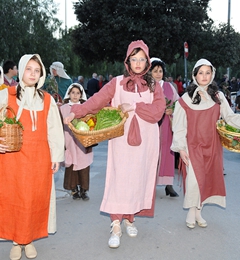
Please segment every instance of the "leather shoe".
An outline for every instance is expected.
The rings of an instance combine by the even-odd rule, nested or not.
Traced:
[[[81,199],[85,201],[89,200],[89,196],[87,195],[86,190],[85,190],[81,188],[80,191],[80,198],[83,198]]]
[[[24,249],[25,249],[25,254],[27,258],[31,259],[36,258],[37,254],[37,252],[35,246],[34,247],[33,243],[29,243],[31,244],[27,244]]]
[[[166,195],[166,196],[170,195],[170,197],[179,197],[179,196],[173,188],[173,186],[171,185],[166,185],[165,189]]]
[[[11,260],[17,260],[21,259],[22,253],[22,247],[20,245],[16,244],[17,245],[13,245],[10,252],[10,256],[9,256]]]

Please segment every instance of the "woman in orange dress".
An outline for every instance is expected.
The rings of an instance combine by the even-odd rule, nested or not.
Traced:
[[[23,145],[20,151],[16,152],[8,152],[8,147],[5,145],[0,145],[0,220],[0,237],[4,239],[13,241],[13,246],[10,252],[10,260],[20,260],[23,248],[28,259],[37,257],[37,252],[32,242],[34,240],[48,236],[49,213],[53,174],[58,171],[60,162],[64,160],[64,138],[60,116],[57,106],[53,98],[47,93],[40,90],[44,82],[46,73],[44,66],[39,55],[34,55],[25,55],[20,59],[19,66],[19,77],[20,81],[18,86],[5,89],[1,91],[0,100],[0,106],[8,105],[15,111],[17,120],[21,122],[24,128],[23,135]]]

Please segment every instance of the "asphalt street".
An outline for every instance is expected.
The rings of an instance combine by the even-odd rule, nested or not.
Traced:
[[[225,209],[212,205],[208,205],[203,208],[202,216],[208,221],[208,228],[201,228],[197,226],[191,230],[186,227],[185,222],[187,211],[183,210],[183,194],[181,182],[176,169],[174,188],[181,195],[177,198],[171,198],[165,195],[164,186],[158,186],[156,195],[155,218],[149,218],[137,217],[135,223],[139,231],[137,238],[130,238],[126,233],[124,227],[119,249],[110,249],[107,244],[110,234],[110,220],[108,216],[99,211],[104,189],[105,176],[107,153],[107,142],[103,142],[94,148],[94,161],[91,167],[90,173],[91,177],[90,182],[89,201],[73,200],[68,192],[62,188],[64,172],[64,168],[61,168],[55,175],[57,202],[57,233],[48,237],[34,242],[38,253],[37,259],[42,260],[71,260],[75,259],[80,260],[113,260],[160,260],[240,260],[240,254],[240,153],[236,153],[230,152],[224,149],[224,158],[225,180],[227,192],[227,208]],[[12,244],[8,241],[2,241],[0,244],[0,260],[4,260],[9,259],[9,254]],[[23,252],[22,260],[27,259]]]

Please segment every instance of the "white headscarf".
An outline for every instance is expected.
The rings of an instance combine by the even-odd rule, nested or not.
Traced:
[[[4,82],[4,76],[3,69],[0,65],[0,73],[1,71],[0,80],[0,87]]]
[[[82,95],[81,99],[86,101],[87,99],[87,97],[84,89],[82,85],[78,83],[74,83],[70,85],[67,90],[65,94],[64,99],[70,98],[68,93],[69,93],[71,89],[75,86],[77,86],[81,89],[82,93]]]
[[[151,63],[154,61],[164,62],[159,58],[153,57],[151,58],[150,59]]]
[[[20,117],[22,113],[23,108],[24,108],[30,111],[30,115],[32,122],[32,131],[35,131],[37,128],[37,113],[36,104],[42,101],[37,92],[36,91],[35,87],[26,87],[24,84],[23,79],[23,75],[25,71],[26,66],[30,59],[34,56],[36,56],[41,64],[42,68],[43,75],[40,78],[37,84],[37,89],[40,89],[43,85],[45,81],[46,75],[45,67],[44,66],[39,55],[37,54],[27,54],[23,56],[22,56],[19,62],[19,67],[18,65],[19,71],[19,82],[21,89],[21,101],[17,100],[19,107],[16,118],[18,120]]]
[[[64,65],[60,62],[56,61],[55,63],[54,61],[50,67],[50,72],[52,76],[53,74],[52,69],[55,69],[57,73],[58,76],[66,79],[70,79],[70,78],[66,73],[64,69]]]
[[[202,58],[203,59],[198,60],[194,67],[192,71],[192,77],[194,84],[198,86],[195,90],[193,94],[192,100],[194,100],[195,96],[197,95],[198,91],[201,91],[204,95],[207,98],[205,99],[210,99],[209,94],[208,96],[207,90],[206,90],[208,86],[212,83],[215,77],[215,74],[216,70],[211,63],[207,60]],[[201,85],[200,87],[194,75],[194,70],[198,67],[203,65],[210,66],[212,69],[212,76],[211,80],[208,85],[202,87]]]

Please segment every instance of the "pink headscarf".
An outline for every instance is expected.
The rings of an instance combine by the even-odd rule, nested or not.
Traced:
[[[124,79],[119,83],[125,87],[123,88],[130,90],[130,91],[134,91],[135,87],[134,88],[135,84],[137,84],[138,92],[143,92],[141,91],[146,90],[146,82],[143,78],[143,74],[144,76],[149,70],[151,66],[151,63],[149,55],[149,50],[147,45],[141,40],[136,40],[138,41],[134,41],[129,44],[126,57],[124,63],[126,69],[129,73],[130,75],[124,78]],[[144,52],[148,61],[148,66],[146,70],[139,74],[135,74],[132,70],[129,70],[129,68],[127,64],[129,57],[135,48],[141,48]]]

